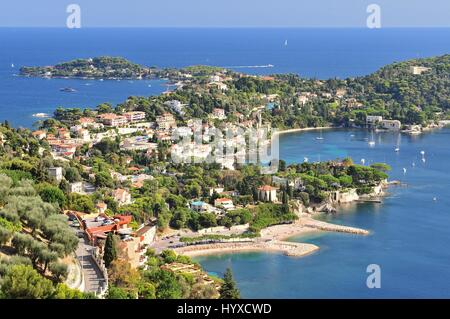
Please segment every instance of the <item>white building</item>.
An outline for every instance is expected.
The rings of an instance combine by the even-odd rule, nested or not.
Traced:
[[[146,116],[145,112],[137,111],[133,111],[131,112],[127,112],[123,114],[129,123],[130,122],[134,122],[141,121],[145,120],[145,116]]]
[[[70,193],[83,193],[83,184],[80,180],[80,182],[74,182],[69,184],[69,189]]]
[[[269,185],[265,185],[258,188],[258,199],[264,202],[276,202],[278,201],[277,196],[277,191],[278,189]]]
[[[396,131],[401,129],[401,122],[397,120],[382,120],[380,123],[383,129],[392,130]]]
[[[63,177],[62,171],[62,167],[52,167],[48,169],[48,174],[52,177],[56,179],[57,181],[61,181]]]
[[[421,75],[421,74],[430,70],[431,70],[431,68],[419,66],[411,66],[410,68],[410,72],[414,75]]]
[[[382,116],[378,116],[368,115],[366,118],[366,123],[372,125],[376,124],[382,121],[383,120]]]
[[[183,109],[184,111],[185,104],[183,104],[178,100],[171,100],[164,103],[164,104],[168,106],[175,112],[182,115],[184,113]]]

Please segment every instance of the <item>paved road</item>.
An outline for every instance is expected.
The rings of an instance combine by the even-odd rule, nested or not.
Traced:
[[[79,260],[82,267],[85,283],[85,291],[94,293],[98,292],[100,287],[105,283],[105,279],[102,272],[101,272],[90,253],[90,252],[94,247],[89,244],[85,238],[80,238],[80,240],[76,252],[77,259]]]

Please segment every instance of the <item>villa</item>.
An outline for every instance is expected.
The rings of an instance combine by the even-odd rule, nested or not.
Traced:
[[[216,198],[214,202],[214,206],[218,208],[222,208],[226,210],[230,210],[235,208],[235,207],[232,200],[228,198]]]
[[[258,199],[264,202],[276,202],[278,201],[277,196],[277,192],[278,188],[270,186],[271,185],[265,185],[258,188]]]
[[[144,120],[146,115],[145,112],[138,111],[135,111],[131,112],[127,112],[123,114],[129,123],[130,122],[135,122]]]
[[[166,131],[177,127],[175,119],[172,114],[168,113],[164,113],[163,115],[157,117],[156,120],[159,129],[164,130]]]
[[[99,119],[104,125],[114,127],[119,127],[124,125],[127,124],[128,121],[126,117],[125,116],[117,115],[113,113],[106,113],[98,116]]]

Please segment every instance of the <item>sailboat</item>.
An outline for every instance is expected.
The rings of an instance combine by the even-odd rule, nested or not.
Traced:
[[[316,139],[319,140],[323,140],[324,139],[322,135],[322,130],[320,130],[320,136],[317,136]]]
[[[401,136],[402,135],[398,134],[397,145],[395,149],[394,150],[395,152],[399,152],[400,150],[400,142]]]
[[[11,68],[15,68],[15,67],[14,63],[11,63]]]
[[[373,147],[374,146],[375,146],[374,136],[373,134],[373,130],[371,133],[371,140],[368,142],[369,146]]]
[[[288,46],[288,40],[285,40],[284,45],[284,46]]]

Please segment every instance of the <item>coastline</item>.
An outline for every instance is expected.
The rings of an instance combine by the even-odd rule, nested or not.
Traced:
[[[224,242],[186,246],[174,249],[176,253],[192,257],[204,255],[218,255],[222,254],[246,252],[282,253],[287,256],[298,257],[302,257],[318,251],[320,247],[313,244],[289,241],[289,238],[296,236],[320,232],[339,232],[357,235],[370,235],[369,231],[364,229],[334,224],[316,220],[308,216],[302,216],[299,220],[291,224],[277,225],[271,226],[261,230],[261,238],[247,242]]]
[[[275,131],[272,135],[272,139],[275,136],[279,135],[292,133],[309,131],[322,130],[338,129],[341,127],[333,126],[326,126],[322,127],[317,127],[297,128],[280,130]]]

